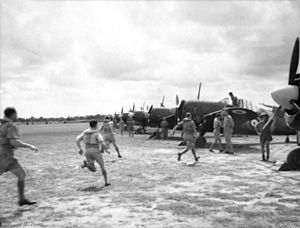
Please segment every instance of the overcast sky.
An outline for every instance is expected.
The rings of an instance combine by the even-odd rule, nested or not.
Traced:
[[[101,1],[15,0],[1,0],[1,113],[6,106],[15,106],[19,111],[19,115],[24,117],[37,116],[64,116],[119,112],[123,105],[126,112],[134,101],[139,108],[143,103],[159,105],[162,95],[166,95],[165,106],[174,106],[176,93],[182,99],[196,99],[198,83],[203,82],[201,100],[217,101],[228,96],[228,92],[232,91],[239,96],[257,103],[262,102],[274,104],[270,96],[271,91],[286,84],[291,53],[296,37],[300,35],[300,1],[136,1]]]

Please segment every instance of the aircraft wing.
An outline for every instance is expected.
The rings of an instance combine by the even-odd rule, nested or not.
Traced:
[[[255,134],[255,127],[257,123],[258,115],[257,113],[251,110],[242,108],[234,107],[227,109],[230,116],[232,117],[235,124],[234,131],[235,134]],[[207,114],[208,115],[203,116],[203,125],[202,127],[204,132],[212,132],[213,130],[213,122],[216,115],[221,113],[223,111],[221,110],[215,112]]]

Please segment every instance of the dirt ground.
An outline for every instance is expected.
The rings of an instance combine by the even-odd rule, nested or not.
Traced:
[[[141,227],[294,227],[300,227],[300,172],[279,173],[271,169],[274,163],[264,163],[260,161],[261,157],[257,137],[237,137],[233,139],[237,156],[213,153],[208,152],[207,148],[196,150],[201,157],[199,164],[192,164],[193,158],[191,152],[184,155],[181,162],[177,162],[177,153],[183,148],[178,146],[178,141],[171,140],[167,141],[148,140],[146,135],[137,135],[134,139],[116,134],[123,158],[119,159],[111,146],[112,154],[104,156],[109,177],[112,186],[104,188],[101,172],[92,173],[87,170],[79,168],[82,158],[78,155],[78,151],[74,141],[76,135],[86,128],[86,124],[53,124],[49,125],[38,125],[20,126],[21,134],[24,140],[37,145],[40,149],[39,154],[24,149],[16,151],[16,156],[25,168],[27,173],[26,190],[27,198],[38,201],[37,206],[20,208],[17,205],[17,196],[16,179],[11,173],[6,173],[0,176],[0,221],[3,227]],[[294,144],[283,144],[284,137],[274,137],[274,142],[271,146],[271,160],[284,160],[288,151],[297,146]],[[208,137],[208,142],[212,141],[212,137]]]

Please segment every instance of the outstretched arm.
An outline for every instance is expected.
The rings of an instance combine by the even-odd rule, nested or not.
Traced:
[[[18,148],[28,148],[32,150],[37,152],[38,150],[38,148],[33,145],[29,144],[24,142],[19,139],[10,139],[9,142],[13,147]]]
[[[174,127],[170,133],[170,136],[173,136],[177,128],[182,125],[182,122],[179,123]]]

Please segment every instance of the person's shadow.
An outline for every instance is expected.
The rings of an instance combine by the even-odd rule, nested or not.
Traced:
[[[104,186],[99,186],[101,187],[97,186],[89,186],[91,187],[80,188],[76,189],[79,191],[88,192],[99,192],[103,190],[104,188]]]

